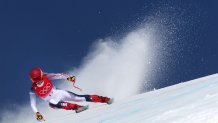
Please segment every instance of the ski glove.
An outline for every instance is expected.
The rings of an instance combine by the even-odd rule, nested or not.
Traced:
[[[71,76],[67,78],[68,81],[75,82],[76,79],[75,76]]]
[[[38,112],[36,114],[36,118],[37,120],[43,122],[41,121],[45,121],[42,115]]]

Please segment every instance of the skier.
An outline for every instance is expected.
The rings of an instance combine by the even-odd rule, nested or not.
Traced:
[[[36,95],[45,101],[47,101],[48,102],[50,107],[52,108],[70,110],[75,110],[76,113],[78,113],[87,109],[88,109],[88,106],[83,106],[76,104],[68,102],[66,101],[72,101],[79,102],[84,101],[93,102],[97,102],[111,104],[113,101],[113,99],[111,98],[95,95],[79,95],[72,92],[58,89],[54,86],[51,80],[54,79],[65,79],[72,82],[75,82],[75,76],[70,76],[66,74],[62,73],[55,74],[53,73],[46,73],[41,70],[42,69],[35,67],[37,68],[33,68],[30,72],[30,78],[33,83],[31,88],[30,95],[30,101],[32,110],[36,113],[36,119],[39,121],[45,121],[43,117],[37,109],[36,106]]]

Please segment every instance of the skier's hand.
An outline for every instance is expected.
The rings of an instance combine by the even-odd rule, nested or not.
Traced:
[[[38,112],[36,114],[36,119],[41,122],[44,121],[45,121],[45,120],[42,115]]]
[[[76,77],[75,76],[71,76],[67,78],[68,81],[75,82],[76,81]]]

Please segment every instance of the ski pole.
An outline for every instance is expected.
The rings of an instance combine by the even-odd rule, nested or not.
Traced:
[[[70,78],[67,80],[73,82],[73,87],[81,91],[82,91],[82,89],[75,85],[75,80],[75,76],[69,76],[68,74],[68,78]],[[74,79],[72,79],[73,77]]]
[[[82,89],[76,86],[75,87],[75,82],[73,82],[73,87],[81,91],[82,91]]]

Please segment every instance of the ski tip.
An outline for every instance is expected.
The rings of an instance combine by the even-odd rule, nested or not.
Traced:
[[[107,103],[108,104],[110,105],[111,104],[114,102],[114,98],[110,98]]]

